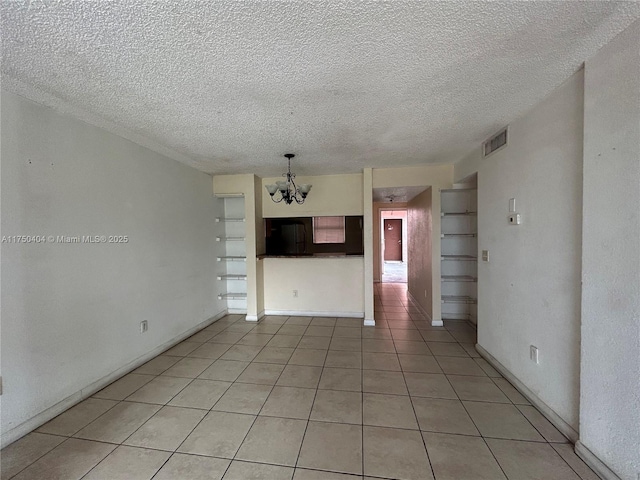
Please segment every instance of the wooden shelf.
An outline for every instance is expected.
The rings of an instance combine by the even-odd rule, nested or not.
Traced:
[[[442,282],[477,282],[477,278],[469,275],[442,275],[441,278]]]
[[[446,295],[444,295],[440,298],[442,303],[465,304],[476,304],[476,299],[469,296]]]
[[[217,278],[219,280],[246,280],[247,276],[243,274],[224,274],[222,275],[218,275]]]
[[[478,260],[476,256],[468,255],[455,255],[451,254],[453,255],[441,255],[441,260],[444,261],[474,261]]]
[[[467,211],[463,212],[441,212],[441,216],[443,217],[447,217],[452,216],[450,217],[459,216],[473,216],[477,215],[477,212],[474,212]]]
[[[235,299],[246,299],[248,294],[244,293],[226,293],[224,294],[219,294],[217,298],[221,300],[224,299],[230,300]]]
[[[231,261],[246,262],[246,257],[244,256],[219,256],[221,257],[217,257],[217,261]]]
[[[244,193],[214,193],[215,197],[224,199],[225,198],[244,198]]]
[[[248,298],[247,292],[248,286],[246,246],[245,244],[248,231],[251,227],[246,223],[245,214],[245,200],[244,195],[237,193],[228,193],[220,195],[224,204],[219,216],[214,221],[220,223],[215,240],[219,243],[217,261],[221,263],[216,276],[217,280],[225,283],[219,285],[225,285],[221,289],[226,290],[217,295],[218,299],[227,302],[227,309],[237,311],[245,311]]]
[[[440,238],[457,238],[455,237],[464,238],[462,237],[471,238],[475,238],[477,234],[473,233],[442,233]]]
[[[442,294],[440,298],[442,305],[442,320],[455,320],[471,323],[476,316],[477,292],[477,264],[478,260],[477,253],[477,188],[470,184],[458,184],[456,188],[441,189],[441,209],[442,225],[440,235],[441,239],[441,255],[442,267],[441,278]]]

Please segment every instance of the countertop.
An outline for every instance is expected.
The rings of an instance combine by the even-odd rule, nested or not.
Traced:
[[[362,254],[349,254],[337,252],[335,253],[323,253],[305,254],[273,255],[262,254],[257,256],[258,259],[273,258],[362,258],[365,256]]]

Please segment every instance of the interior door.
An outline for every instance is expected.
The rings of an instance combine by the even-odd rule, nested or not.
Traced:
[[[402,261],[402,219],[384,219],[384,261]]]

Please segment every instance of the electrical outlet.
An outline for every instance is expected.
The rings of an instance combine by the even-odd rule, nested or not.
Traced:
[[[140,322],[140,333],[145,333],[148,329],[148,321],[146,320]]]
[[[538,349],[536,346],[532,345],[530,345],[530,359],[536,363],[537,364],[539,364],[539,358]]]
[[[298,295],[298,290],[293,290],[293,297],[296,297],[297,299]]]

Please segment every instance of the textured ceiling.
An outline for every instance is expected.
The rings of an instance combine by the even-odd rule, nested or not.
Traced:
[[[483,139],[530,108],[581,67],[581,63],[640,15],[640,4],[596,1],[528,2],[323,1],[285,2],[221,0],[203,1],[9,1],[0,1],[2,20],[2,87],[111,131],[209,173],[256,173],[261,176],[281,174],[286,163],[282,153],[296,152],[293,169],[298,174],[356,173],[364,167],[401,166],[454,161],[478,146]]]

